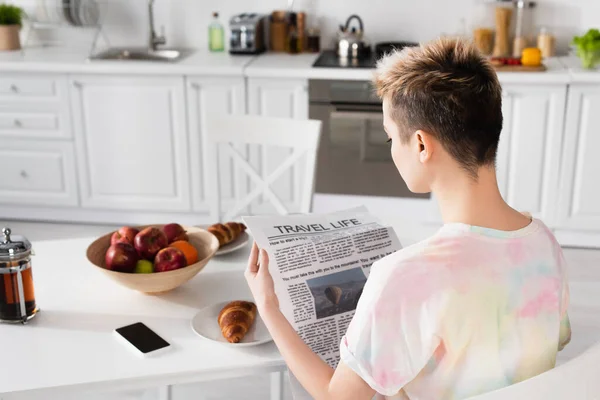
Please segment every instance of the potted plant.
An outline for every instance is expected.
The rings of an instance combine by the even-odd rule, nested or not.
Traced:
[[[590,29],[582,36],[578,36],[574,37],[573,42],[577,50],[577,54],[581,60],[583,68],[592,69],[600,62],[600,30],[596,29]]]
[[[19,32],[22,25],[23,11],[20,7],[7,4],[0,4],[0,50],[17,50],[21,48],[20,43]]]

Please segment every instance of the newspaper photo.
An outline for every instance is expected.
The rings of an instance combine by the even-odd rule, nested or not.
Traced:
[[[393,229],[382,224],[363,207],[327,214],[260,216],[243,217],[244,221],[258,245],[269,253],[269,269],[274,280],[275,292],[278,297],[281,311],[307,345],[332,367],[336,368],[340,358],[339,345],[353,316],[371,267],[374,262],[400,249],[401,245]],[[311,398],[291,375],[292,391],[296,400]]]

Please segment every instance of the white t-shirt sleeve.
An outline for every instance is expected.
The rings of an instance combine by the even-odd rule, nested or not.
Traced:
[[[436,334],[436,317],[426,294],[419,292],[419,288],[411,281],[420,279],[418,268],[406,274],[391,273],[391,269],[386,267],[386,259],[372,265],[371,273],[364,288],[354,316],[340,345],[341,359],[348,366],[376,391],[387,396],[393,396],[416,376],[430,360],[440,342]],[[409,271],[411,266],[406,266]]]

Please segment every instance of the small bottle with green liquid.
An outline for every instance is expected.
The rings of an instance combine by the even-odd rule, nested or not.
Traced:
[[[219,15],[218,12],[213,12],[213,20],[209,26],[209,47],[210,51],[215,52],[219,52],[224,51],[224,29],[218,18]]]

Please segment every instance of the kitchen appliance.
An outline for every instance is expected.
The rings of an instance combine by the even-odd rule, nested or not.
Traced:
[[[230,47],[229,52],[232,54],[260,54],[266,50],[266,40],[265,36],[266,22],[266,16],[254,13],[242,13],[231,18],[229,23],[230,31]]]
[[[35,316],[39,310],[38,310],[35,299],[31,263],[32,246],[30,242],[25,238],[21,236],[11,235],[11,230],[5,227],[2,231],[3,237],[0,241],[0,322],[25,323]]]
[[[347,58],[358,59],[366,57],[370,54],[371,50],[370,46],[364,40],[364,26],[361,18],[357,15],[351,15],[346,21],[345,25],[340,25],[340,30],[338,34],[337,53],[340,58]],[[350,24],[355,19],[358,21],[359,27],[357,31],[355,26],[350,29]]]
[[[322,194],[333,194],[425,198],[429,195],[415,195],[409,191],[395,167],[390,154],[390,144],[386,142],[387,138],[382,126],[383,117],[381,101],[375,96],[371,83],[366,81],[312,80],[309,83],[309,118],[323,121],[322,132],[317,161],[316,192]]]
[[[375,68],[377,62],[382,56],[395,50],[401,50],[405,47],[419,46],[418,44],[413,42],[382,42],[376,44],[374,53],[373,51],[367,56],[360,58],[351,58],[339,57],[338,53],[334,50],[324,50],[314,63],[312,67],[337,68]]]

